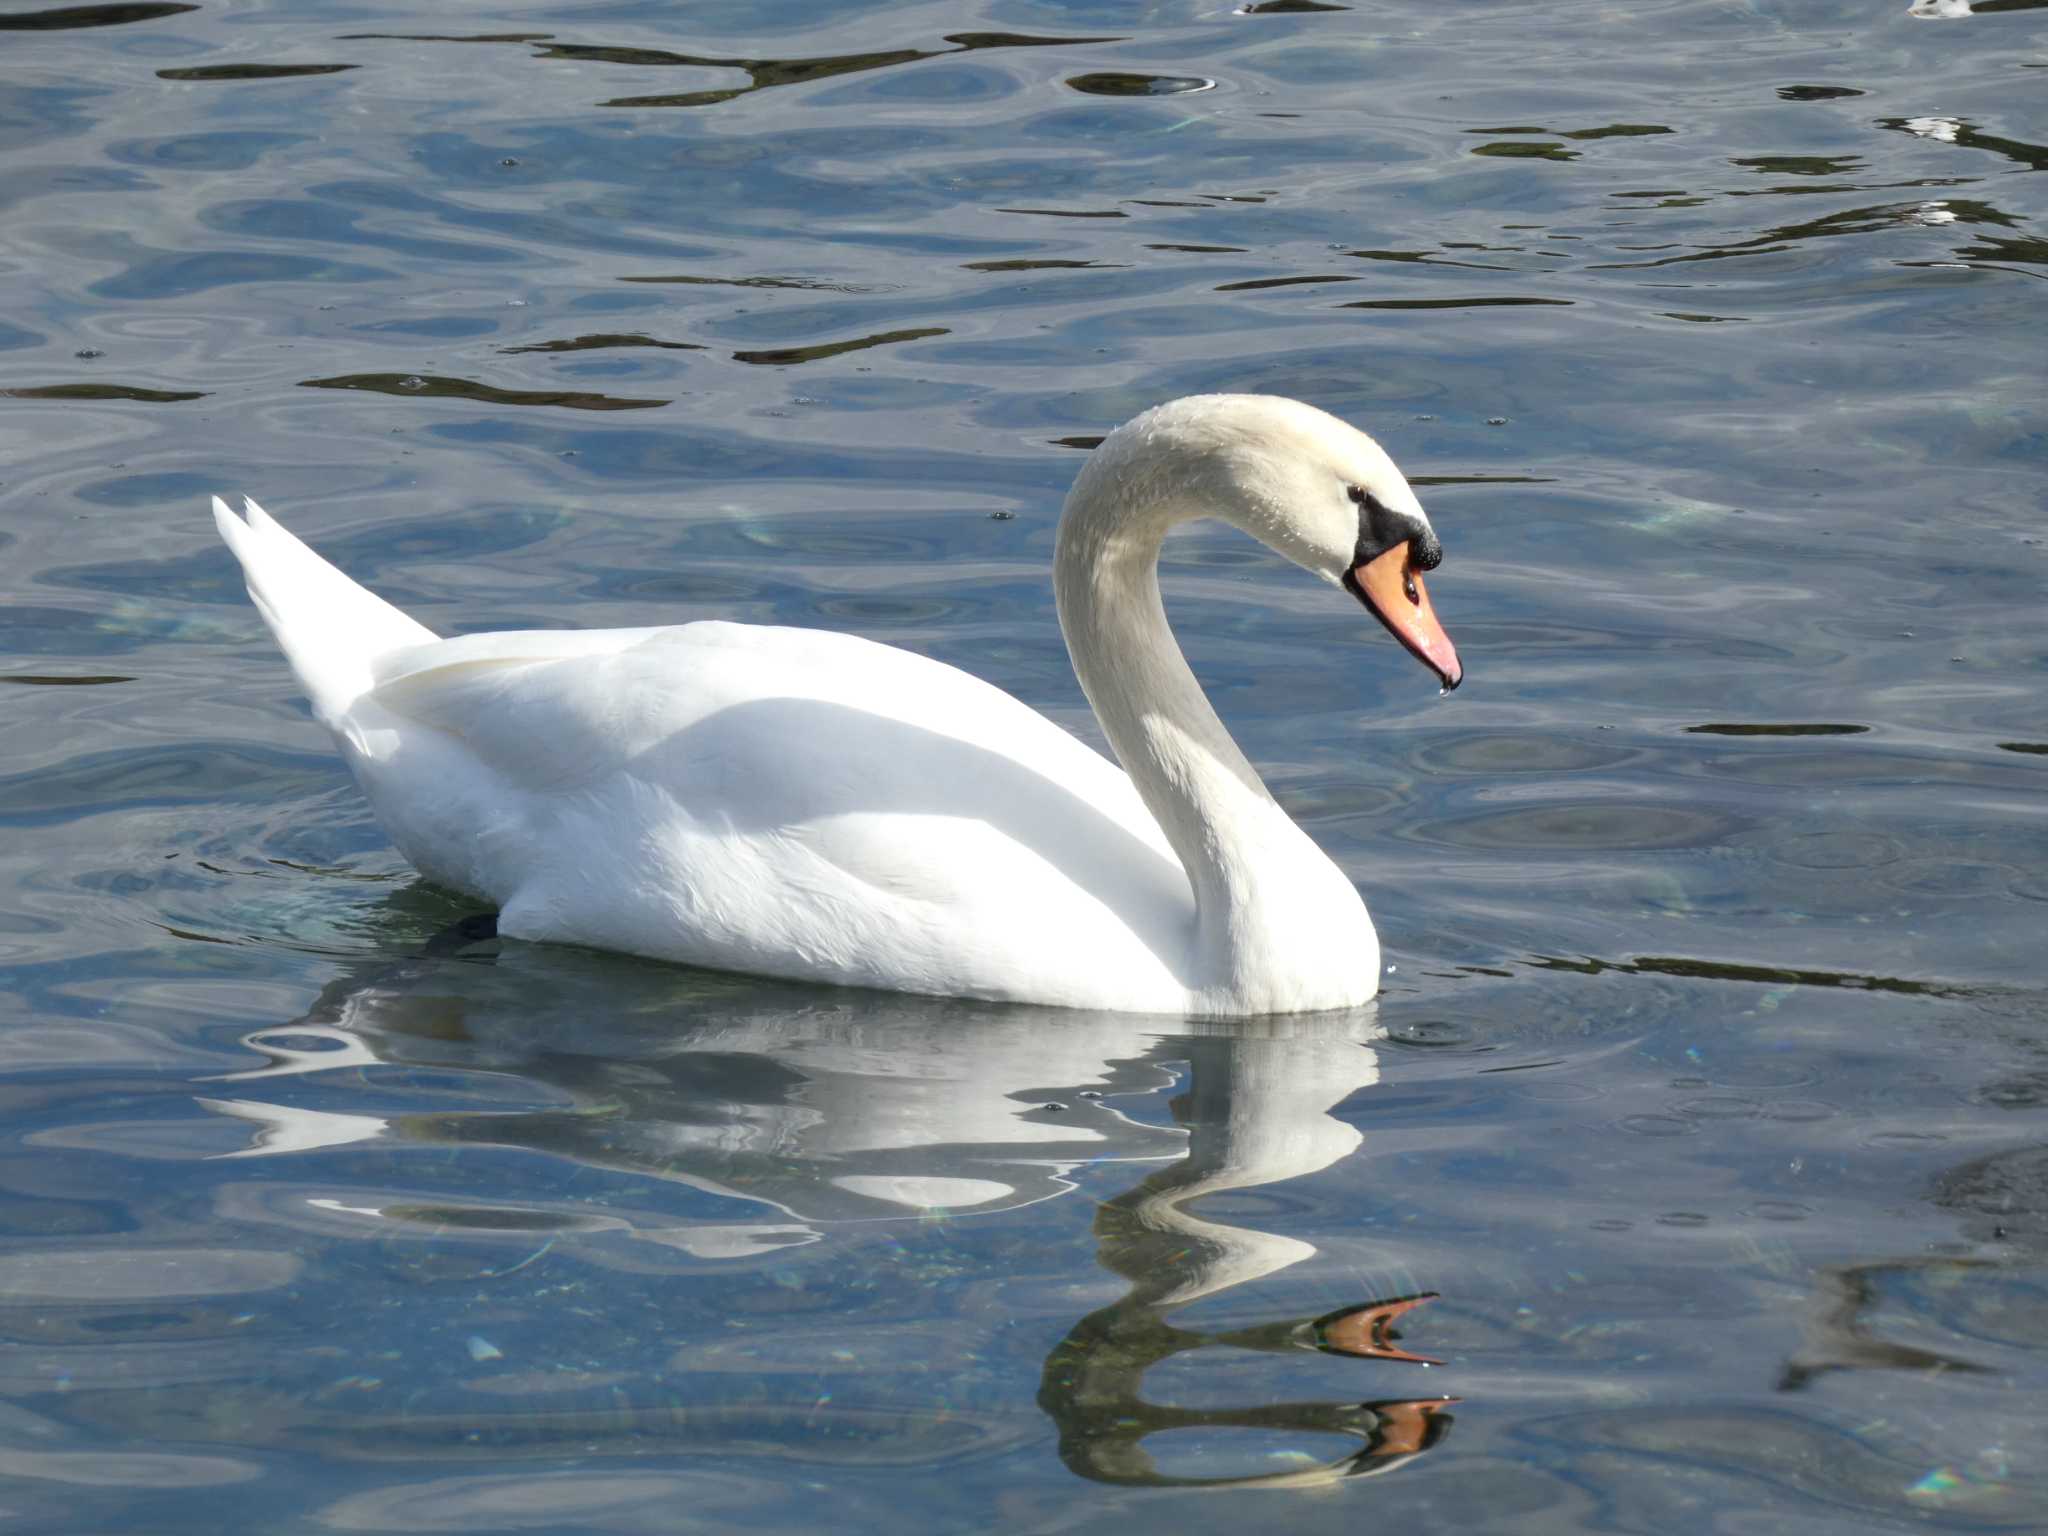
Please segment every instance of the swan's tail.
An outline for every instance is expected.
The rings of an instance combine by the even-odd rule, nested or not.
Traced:
[[[429,630],[349,578],[281,526],[253,501],[245,498],[243,516],[238,516],[217,496],[212,504],[219,533],[242,566],[248,593],[277,640],[319,719],[335,730],[350,705],[372,686],[374,659],[390,651],[437,640]]]

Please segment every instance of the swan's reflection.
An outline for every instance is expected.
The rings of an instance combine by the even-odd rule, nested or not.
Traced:
[[[1392,1363],[1405,1374],[1423,1360],[1395,1344],[1394,1321],[1426,1296],[1369,1301],[1323,1316],[1210,1335],[1173,1326],[1167,1313],[1293,1265],[1316,1251],[1301,1240],[1206,1219],[1187,1208],[1201,1196],[1307,1176],[1350,1154],[1361,1137],[1330,1111],[1379,1077],[1372,1012],[1212,1026],[784,986],[516,945],[501,953],[364,965],[334,982],[301,1020],[246,1037],[266,1063],[224,1078],[202,1104],[248,1128],[247,1144],[219,1155],[249,1159],[376,1141],[515,1146],[767,1206],[771,1220],[636,1229],[634,1235],[714,1260],[817,1239],[827,1224],[997,1212],[1067,1193],[1093,1164],[1156,1164],[1135,1187],[1101,1205],[1095,1226],[1100,1262],[1130,1284],[1124,1297],[1080,1320],[1046,1361],[1038,1402],[1058,1425],[1062,1457],[1077,1474],[1120,1483],[1296,1484],[1389,1469],[1438,1441],[1450,1422],[1444,1398],[1268,1403],[1237,1409],[1178,1410],[1142,1401],[1142,1378],[1157,1364],[1196,1349],[1304,1350]],[[1148,1435],[1181,1429],[1265,1431],[1357,1442],[1336,1460],[1232,1477],[1161,1472],[1143,1445]],[[403,1113],[308,1107],[290,1100],[406,1072],[490,1074],[528,1099],[512,1108]],[[1166,1125],[1156,1096],[1183,1083]],[[403,1210],[347,1207],[395,1222]]]
[[[1216,1409],[1181,1409],[1148,1404],[1139,1393],[1146,1371],[1173,1357],[1212,1346],[1274,1351],[1313,1349],[1360,1358],[1434,1364],[1397,1346],[1392,1324],[1430,1294],[1369,1302],[1323,1316],[1210,1335],[1175,1327],[1166,1321],[1168,1311],[1291,1265],[1315,1252],[1299,1240],[1203,1220],[1183,1208],[1203,1194],[1267,1184],[1321,1170],[1357,1148],[1360,1134],[1329,1112],[1354,1091],[1378,1081],[1371,1026],[1329,1019],[1295,1019],[1206,1028],[1176,1047],[1190,1057],[1190,1090],[1173,1106],[1188,1135],[1187,1155],[1101,1207],[1095,1223],[1101,1263],[1131,1283],[1123,1299],[1084,1318],[1047,1360],[1039,1402],[1061,1427],[1061,1456],[1076,1473],[1110,1482],[1214,1486],[1290,1486],[1388,1470],[1438,1442],[1451,1424],[1444,1398],[1339,1404],[1303,1402]],[[1143,1446],[1145,1438],[1168,1431],[1224,1428],[1332,1434],[1361,1442],[1358,1449],[1330,1462],[1247,1476],[1173,1476],[1161,1472]]]

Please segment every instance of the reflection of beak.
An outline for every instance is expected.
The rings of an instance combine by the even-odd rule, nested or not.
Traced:
[[[1380,1434],[1368,1455],[1374,1457],[1415,1455],[1428,1448],[1434,1417],[1440,1413],[1446,1413],[1445,1424],[1452,1422],[1446,1411],[1461,1400],[1453,1398],[1372,1404],[1381,1421]]]
[[[1400,1336],[1392,1332],[1392,1324],[1405,1313],[1437,1297],[1437,1293],[1424,1293],[1413,1296],[1369,1303],[1334,1312],[1316,1320],[1312,1326],[1318,1349],[1350,1356],[1437,1365],[1442,1361],[1404,1351],[1392,1341]]]
[[[1463,679],[1462,667],[1455,649],[1435,615],[1425,587],[1421,570],[1413,562],[1412,542],[1402,542],[1346,572],[1341,580],[1409,651],[1437,672],[1446,690],[1456,688]]]

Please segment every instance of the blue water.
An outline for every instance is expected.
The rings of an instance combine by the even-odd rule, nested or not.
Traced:
[[[2042,493],[2048,6],[2025,0],[1686,0],[1209,6],[1003,0],[966,4],[107,4],[57,9],[3,0],[0,49],[0,1509],[18,1531],[1198,1531],[2029,1531],[2048,1525],[2048,985],[2048,523]],[[796,988],[510,942],[425,952],[467,908],[408,873],[309,719],[209,523],[208,492],[251,492],[343,566],[444,632],[733,617],[855,630],[972,668],[1097,740],[1062,650],[1045,579],[1058,503],[1091,442],[1148,403],[1213,388],[1310,399],[1376,433],[1416,483],[1448,551],[1431,591],[1469,672],[1450,699],[1347,603],[1227,530],[1192,530],[1168,547],[1167,599],[1190,660],[1252,761],[1367,895],[1388,951],[1382,1001],[1352,1016],[1201,1026]]]

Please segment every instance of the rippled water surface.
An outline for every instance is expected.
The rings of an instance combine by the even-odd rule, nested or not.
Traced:
[[[1197,1531],[2024,1531],[2048,1526],[2048,620],[2044,432],[2048,11],[2038,0],[1467,0],[1463,3],[422,4],[234,0],[41,8],[0,1],[0,1338],[0,1504],[13,1530]],[[539,946],[428,944],[468,908],[414,880],[313,726],[210,526],[207,492],[250,491],[343,565],[445,632],[730,617],[853,629],[971,667],[1093,738],[1045,579],[1060,496],[1096,438],[1147,403],[1214,388],[1297,395],[1375,431],[1416,482],[1449,552],[1432,591],[1470,672],[1448,699],[1347,602],[1226,530],[1193,529],[1168,547],[1167,597],[1194,668],[1273,789],[1361,885],[1388,947],[1383,998],[1359,1015],[1202,1026],[805,989]]]

